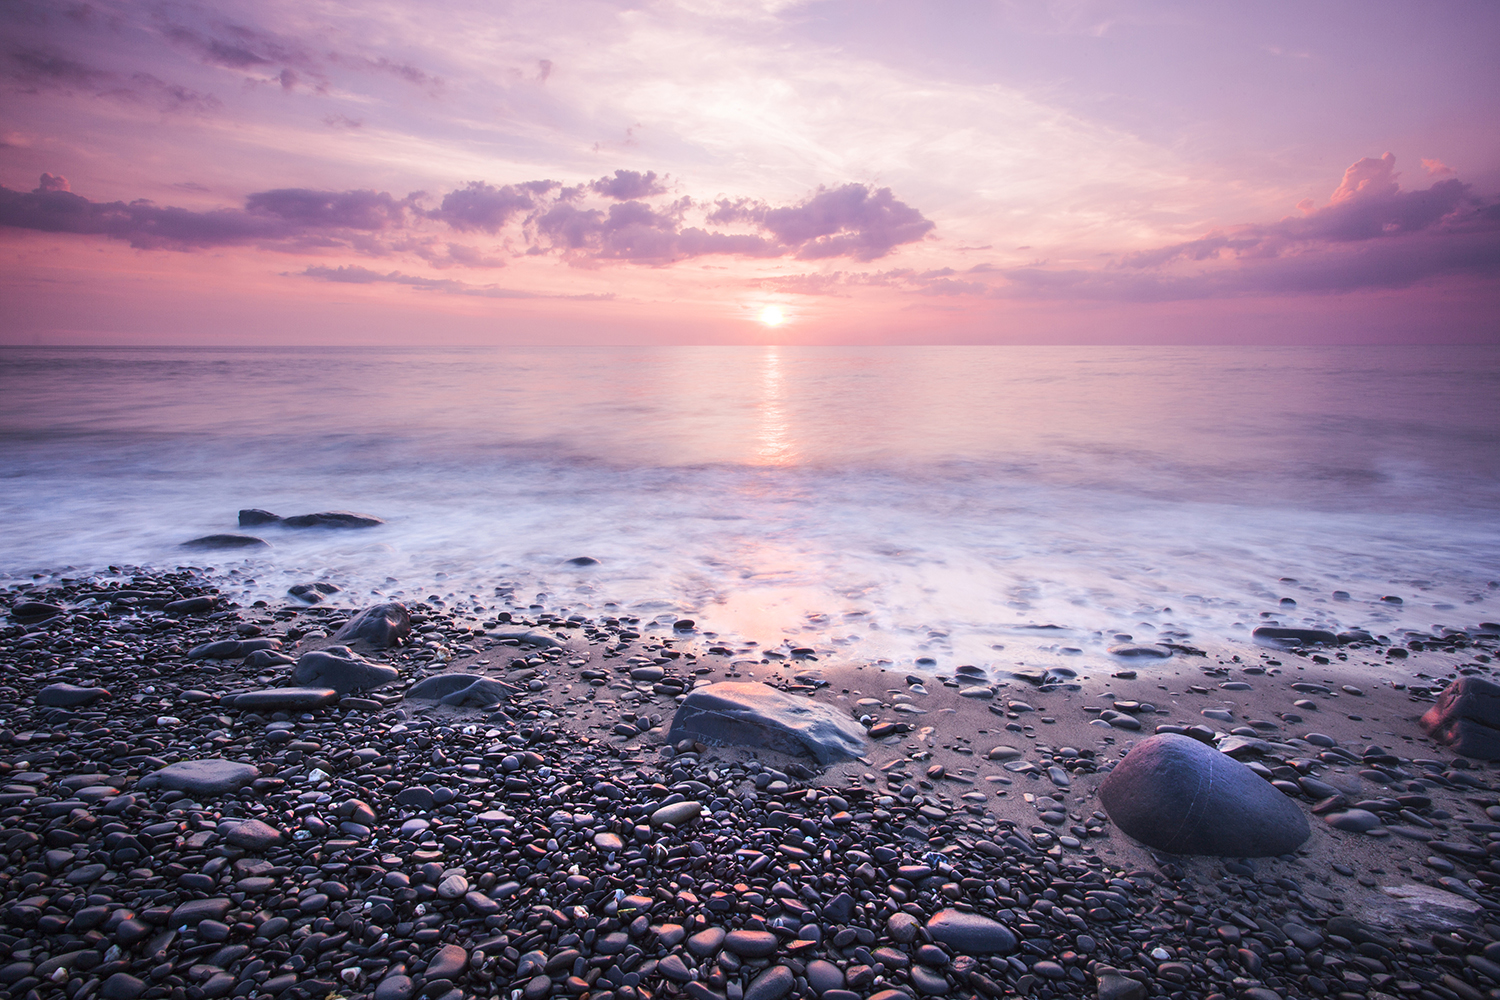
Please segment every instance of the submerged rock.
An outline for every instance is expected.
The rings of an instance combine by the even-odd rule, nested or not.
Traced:
[[[1257,640],[1268,641],[1280,646],[1295,645],[1334,645],[1340,642],[1339,636],[1326,630],[1295,628],[1272,626],[1260,626],[1253,630],[1252,636]]]
[[[361,643],[380,650],[400,644],[411,631],[410,614],[404,605],[398,602],[390,602],[372,606],[358,613],[333,635],[334,641],[350,644]]]
[[[266,510],[254,508],[250,509],[241,509],[238,513],[238,526],[243,527],[250,527],[278,523],[282,520],[280,516]]]
[[[283,518],[280,523],[287,527],[298,528],[327,528],[346,529],[376,527],[385,524],[383,519],[371,515],[346,511],[328,511]]]
[[[269,543],[262,539],[254,536],[227,533],[206,535],[181,543],[180,548],[202,551],[243,549],[250,548],[269,548]]]
[[[795,755],[810,755],[823,765],[854,757],[865,751],[863,732],[854,720],[828,706],[803,698],[795,698],[759,682],[720,682],[693,689],[676,712],[666,740],[671,744],[688,737],[710,744],[761,747]]]
[[[1136,744],[1099,786],[1099,797],[1111,820],[1130,836],[1148,846],[1171,853],[1242,857],[1273,856],[1293,851],[1311,835],[1307,817],[1288,798],[1245,765],[1191,737],[1162,733]]]
[[[1446,688],[1435,703],[1421,718],[1420,724],[1434,739],[1448,746],[1461,755],[1484,760],[1500,760],[1500,685],[1476,676],[1460,677]]]
[[[1172,657],[1172,650],[1164,645],[1151,644],[1124,643],[1109,647],[1108,651],[1111,655],[1125,659],[1163,659]]]
[[[342,588],[334,584],[323,582],[299,584],[289,587],[288,594],[308,604],[314,604],[322,602],[326,596],[340,592]]]
[[[337,645],[304,654],[298,660],[292,675],[298,684],[311,687],[330,688],[342,695],[374,688],[398,679],[399,674],[395,668],[371,662],[360,656],[347,646]]]

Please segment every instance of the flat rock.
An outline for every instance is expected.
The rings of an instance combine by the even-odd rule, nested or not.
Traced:
[[[327,511],[281,518],[279,523],[287,527],[302,528],[350,529],[376,527],[385,524],[383,519],[371,515],[346,511]]]
[[[505,699],[512,690],[500,681],[480,675],[465,673],[446,673],[427,678],[412,687],[407,693],[406,697],[419,700],[430,700],[457,707],[469,707],[482,708],[494,705]]]
[[[1283,646],[1302,645],[1335,645],[1339,643],[1339,637],[1334,633],[1326,630],[1271,626],[1260,626],[1253,630],[1252,635],[1255,639]]]
[[[270,548],[269,543],[262,539],[254,536],[235,534],[212,534],[195,538],[180,544],[181,548],[198,551],[230,550],[258,548]]]
[[[694,820],[702,811],[702,803],[692,800],[688,800],[661,807],[652,812],[650,816],[650,826],[659,827],[669,823],[675,827]]]
[[[1274,856],[1292,852],[1311,835],[1307,818],[1295,804],[1244,764],[1188,736],[1160,733],[1136,744],[1099,786],[1099,797],[1111,819],[1128,835],[1148,846],[1171,853],[1242,857]]]
[[[135,784],[138,789],[158,788],[202,795],[220,795],[235,791],[253,781],[261,773],[256,766],[218,758],[207,758],[174,763],[144,776]]]
[[[844,713],[804,697],[795,698],[759,682],[720,682],[695,688],[678,708],[667,736],[668,744],[689,738],[708,744],[759,747],[795,755],[810,755],[823,765],[859,756],[864,752],[865,742],[862,728]]]
[[[190,901],[182,903],[172,910],[168,920],[168,927],[179,928],[185,926],[194,926],[205,920],[221,921],[234,904],[229,898],[218,897]]]
[[[776,952],[778,945],[778,940],[775,934],[769,931],[738,929],[728,933],[722,943],[724,949],[738,956],[749,958],[761,958],[768,957]]]
[[[441,947],[431,960],[425,972],[425,976],[428,981],[437,980],[454,980],[467,968],[469,957],[467,951],[461,946],[449,944]]]
[[[341,695],[376,688],[397,679],[400,673],[394,668],[366,660],[347,646],[337,645],[303,654],[298,660],[292,675],[299,685],[332,689]]]
[[[1359,916],[1366,922],[1389,930],[1424,934],[1472,929],[1485,913],[1482,904],[1450,892],[1420,883],[1396,886],[1381,886],[1381,892],[1386,898],[1377,905],[1370,906]]]
[[[759,974],[744,991],[744,1000],[780,1000],[791,993],[795,985],[795,978],[790,968],[780,965],[769,968]]]
[[[979,915],[949,908],[940,910],[927,922],[926,929],[933,940],[943,943],[964,954],[1008,954],[1017,948],[1017,937],[1011,930],[1001,923]]]
[[[309,687],[289,687],[265,689],[241,693],[233,698],[232,707],[241,710],[313,710],[337,703],[340,699],[339,693],[331,688]]]
[[[383,649],[400,644],[411,632],[410,614],[404,605],[398,602],[387,602],[360,611],[333,635],[333,641],[351,644],[362,644],[375,649]]]
[[[1109,647],[1107,651],[1114,656],[1126,659],[1164,659],[1172,656],[1172,650],[1162,645],[1148,644],[1125,643]]]
[[[110,697],[110,692],[106,689],[98,687],[83,687],[63,682],[48,685],[37,692],[36,704],[40,706],[59,707],[72,707],[91,704],[99,699]]]
[[[1434,739],[1466,757],[1485,760],[1500,760],[1500,685],[1476,676],[1458,678],[1442,692],[1437,701],[1421,718],[1420,724]]]

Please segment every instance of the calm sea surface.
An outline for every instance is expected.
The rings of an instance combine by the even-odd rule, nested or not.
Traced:
[[[1500,428],[1500,351],[1484,348],[779,348],[713,348],[422,350],[0,349],[0,579],[137,566],[214,565],[244,597],[280,598],[289,584],[324,578],[349,588],[349,604],[382,594],[474,605],[691,618],[728,637],[844,649],[849,655],[983,660],[1036,624],[1062,625],[1052,642],[1098,649],[1117,633],[1235,638],[1265,620],[1390,631],[1500,620]],[[351,533],[260,530],[274,547],[258,556],[182,554],[175,546],[197,535],[234,530],[241,506],[292,514],[345,508],[385,517],[386,527]],[[580,555],[600,561],[583,569],[565,562]]]

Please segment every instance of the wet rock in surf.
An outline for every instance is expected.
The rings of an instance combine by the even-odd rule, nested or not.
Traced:
[[[1171,853],[1239,857],[1274,856],[1292,852],[1311,835],[1307,818],[1292,801],[1244,764],[1192,738],[1174,734],[1160,734],[1137,743],[1099,786],[1099,797],[1110,819],[1124,832],[1147,846]]]
[[[565,561],[567,565],[578,567],[584,567],[596,565],[600,562],[598,559],[588,556],[577,556],[569,559]]]
[[[494,705],[504,700],[514,689],[496,680],[479,675],[466,673],[448,673],[427,678],[413,686],[407,693],[409,699],[436,701],[450,706],[484,708]]]
[[[267,541],[254,536],[235,534],[212,534],[203,536],[181,543],[180,548],[199,551],[232,550],[270,547]]]
[[[1254,629],[1252,635],[1257,640],[1280,646],[1309,645],[1336,645],[1341,641],[1336,634],[1325,630],[1295,628],[1272,626],[1262,626]]]
[[[494,634],[496,638],[506,640],[515,640],[521,644],[545,648],[565,648],[565,643],[553,637],[544,634],[532,632],[505,632]]]
[[[263,650],[280,651],[281,641],[270,638],[255,638],[246,640],[219,640],[194,647],[188,654],[188,659],[241,659],[256,651]]]
[[[56,616],[65,612],[62,607],[51,603],[32,601],[23,601],[18,603],[11,608],[11,616],[17,619],[33,620]]]
[[[1108,648],[1108,652],[1114,656],[1125,659],[1164,659],[1172,656],[1172,650],[1164,645],[1152,644],[1122,643]]]
[[[302,528],[350,529],[375,527],[385,524],[383,519],[371,515],[346,511],[328,511],[283,518],[280,523],[285,527]]]
[[[277,514],[261,509],[241,509],[238,514],[238,526],[243,527],[250,527],[268,524],[280,523],[281,519]]]
[[[1500,760],[1500,685],[1476,676],[1460,677],[1446,688],[1432,707],[1421,717],[1420,725],[1435,739],[1463,756],[1486,760]]]
[[[372,689],[393,681],[399,677],[398,671],[392,667],[367,661],[347,646],[337,645],[303,654],[298,660],[292,675],[298,684],[306,687],[331,688],[341,695]]]
[[[367,645],[372,648],[381,649],[400,644],[411,631],[410,613],[402,603],[391,602],[373,606],[358,613],[336,632],[332,639],[336,642]]]
[[[295,597],[304,602],[310,604],[320,603],[329,595],[340,592],[342,588],[330,583],[317,582],[291,586],[288,591],[289,596]]]
[[[676,712],[666,741],[672,744],[689,737],[707,744],[761,747],[795,755],[810,755],[823,765],[861,755],[866,747],[862,729],[853,719],[830,707],[803,697],[795,698],[762,683],[725,681],[693,689]]]

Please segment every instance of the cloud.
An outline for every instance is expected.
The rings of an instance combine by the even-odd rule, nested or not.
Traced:
[[[334,283],[365,285],[382,283],[395,284],[459,295],[503,299],[561,299],[577,301],[608,301],[615,297],[612,293],[560,294],[548,294],[505,288],[495,285],[477,285],[449,279],[436,279],[406,274],[395,270],[383,273],[357,265],[343,265],[336,267],[308,266],[300,275]]]
[[[537,197],[561,185],[552,181],[537,181],[497,188],[487,183],[474,181],[462,188],[449,193],[443,199],[440,208],[428,213],[428,217],[443,221],[459,231],[481,231],[494,234],[516,216],[537,207]]]
[[[111,99],[125,103],[150,104],[165,111],[192,110],[203,112],[221,108],[221,102],[211,94],[202,93],[182,85],[163,80],[151,73],[141,72],[126,75],[92,67],[52,48],[36,46],[13,48],[0,59],[0,75],[20,84],[28,91],[49,90],[68,92],[83,90],[98,98]]]
[[[303,229],[348,229],[372,231],[400,228],[406,223],[406,211],[412,207],[410,200],[397,201],[389,193],[370,191],[325,192],[306,189],[279,189],[252,194],[246,200],[246,210],[252,214],[271,216]]]
[[[666,190],[665,186],[658,182],[656,173],[650,170],[644,174],[636,171],[624,170],[615,170],[613,177],[603,177],[590,183],[589,188],[600,195],[622,201],[639,199],[664,194]]]

